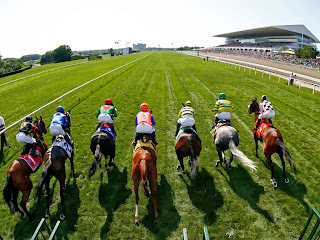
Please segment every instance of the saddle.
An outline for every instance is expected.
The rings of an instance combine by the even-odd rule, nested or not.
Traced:
[[[145,147],[149,147],[150,148],[156,153],[158,152],[158,148],[157,145],[155,145],[151,139],[151,136],[149,134],[145,134],[140,138],[142,139],[137,140],[137,143],[135,147],[134,148],[133,152],[135,152],[137,148],[141,147],[141,148]]]
[[[52,147],[61,147],[67,154],[69,158],[71,158],[73,150],[72,146],[69,145],[62,135],[59,136],[58,135],[54,141],[53,140]]]
[[[180,129],[176,137],[177,140],[179,136],[179,135],[184,132],[190,133],[194,133],[199,137],[197,132],[191,127],[187,126],[188,127],[180,127]]]
[[[256,131],[255,127],[257,123],[257,121],[255,124],[253,129],[254,135],[255,133],[260,140],[262,132],[265,128],[269,127],[273,127],[273,126],[267,119],[263,119],[260,124],[257,130]]]
[[[220,120],[212,129],[210,132],[213,137],[215,137],[215,132],[216,134],[217,129],[223,126],[229,126],[233,127],[230,121],[231,120]]]
[[[42,159],[42,158],[39,148],[36,149],[36,150],[39,154],[39,156],[35,157],[32,156],[30,152],[24,155],[21,154],[18,158],[19,159],[23,159],[29,166],[32,170],[34,173],[37,170],[41,163]]]
[[[116,139],[116,135],[115,137],[114,133],[110,127],[111,126],[107,123],[105,122],[100,124],[102,125],[100,126],[98,125],[96,132],[102,131],[108,133],[115,139]]]

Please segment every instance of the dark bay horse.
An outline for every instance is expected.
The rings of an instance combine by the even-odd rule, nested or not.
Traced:
[[[30,175],[38,170],[39,166],[34,170],[27,164],[25,160],[19,158],[13,161],[8,170],[7,177],[7,182],[4,188],[3,193],[4,198],[8,205],[12,213],[16,212],[16,211],[20,213],[22,218],[25,214],[19,208],[17,203],[17,199],[19,191],[21,191],[23,195],[21,200],[20,205],[31,221],[35,219],[29,212],[26,207],[26,202],[28,201],[33,185],[31,180]],[[36,139],[37,145],[39,148],[43,160],[45,157],[45,153],[48,149],[46,144],[43,139],[42,134],[47,132],[44,121],[40,118],[39,120],[38,117],[34,124],[40,129],[41,135],[35,134],[34,136]]]
[[[274,178],[274,165],[271,159],[271,154],[277,153],[281,159],[283,170],[283,176],[285,184],[289,183],[289,179],[286,177],[285,168],[285,162],[283,158],[283,154],[287,159],[291,167],[292,171],[295,172],[295,168],[288,150],[283,141],[282,135],[279,130],[272,126],[268,126],[263,129],[261,133],[260,139],[254,131],[254,137],[256,148],[256,155],[258,158],[258,140],[263,142],[263,151],[266,158],[267,163],[270,164],[271,172],[271,181],[274,188],[277,188],[277,183]],[[255,120],[256,122],[260,113],[259,110],[259,104],[256,98],[251,101],[248,107],[248,114],[255,113]]]
[[[199,165],[199,163],[198,159],[202,148],[201,141],[199,137],[194,131],[190,129],[186,129],[185,131],[180,134],[176,140],[175,144],[175,148],[178,160],[179,160],[180,164],[177,168],[178,169],[182,168],[183,173],[185,173],[183,158],[188,156],[192,159],[189,160],[189,165],[193,167],[192,168],[190,175],[191,178],[195,178],[197,174]]]
[[[115,155],[115,142],[113,136],[109,133],[102,131],[98,131],[93,134],[91,138],[91,143],[90,148],[94,156],[94,159],[90,166],[89,175],[90,178],[96,171],[98,169],[101,167],[101,163],[102,153],[105,157],[106,161],[108,156],[110,157],[109,160],[109,164],[105,163],[105,167],[106,171],[111,167],[117,168],[115,163],[113,162]]]
[[[246,157],[242,152],[237,149],[237,147],[239,144],[239,139],[237,131],[233,126],[227,125],[225,125],[218,128],[215,133],[215,143],[217,152],[219,156],[219,160],[217,161],[216,166],[218,166],[222,162],[226,164],[226,161],[224,155],[224,151],[230,149],[231,153],[229,161],[229,169],[231,169],[231,163],[233,159],[233,155],[235,155],[243,165],[248,167],[253,170],[256,170],[255,162],[254,162]]]
[[[48,218],[50,215],[49,206],[50,208],[50,190],[49,188],[50,180],[52,176],[56,177],[59,181],[60,185],[60,195],[62,207],[62,212],[60,215],[60,219],[64,221],[65,215],[64,195],[65,189],[65,183],[66,175],[65,166],[65,162],[68,157],[68,155],[63,148],[58,146],[54,146],[47,151],[47,156],[43,162],[43,168],[42,173],[36,188],[36,194],[38,197],[38,206],[40,203],[43,185],[45,184],[46,192],[47,207],[46,214]],[[73,151],[70,158],[72,175],[75,179],[73,159]],[[66,112],[66,116],[69,123],[71,123],[71,117],[70,112]],[[68,129],[69,134],[71,129]]]
[[[5,132],[1,134],[1,147],[0,154],[4,153],[3,152],[4,145],[6,145],[9,150],[10,148],[10,146],[5,135]]]
[[[157,202],[157,172],[156,163],[157,157],[155,152],[152,148],[148,147],[137,147],[133,155],[132,179],[133,179],[135,195],[135,225],[139,225],[138,205],[139,199],[139,194],[138,196],[140,180],[142,182],[142,186],[144,194],[148,197],[151,197],[148,189],[147,182],[149,179],[149,184],[151,191],[154,208],[155,220],[156,224],[158,219]]]

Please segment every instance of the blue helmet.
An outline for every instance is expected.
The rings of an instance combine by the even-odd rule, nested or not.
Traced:
[[[57,112],[62,112],[63,114],[64,110],[64,107],[60,105],[60,106],[57,107]]]

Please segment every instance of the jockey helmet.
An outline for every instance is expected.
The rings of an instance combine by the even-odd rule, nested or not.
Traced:
[[[266,95],[262,95],[261,100],[261,101],[268,100]]]
[[[218,98],[221,99],[226,99],[226,94],[224,93],[220,93]]]
[[[60,105],[57,107],[57,112],[62,112],[63,114],[64,110],[64,107]]]
[[[25,120],[27,122],[32,122],[33,120],[31,116],[27,116]]]
[[[185,106],[187,106],[191,107],[192,105],[190,100],[188,100],[185,104]]]
[[[147,103],[143,103],[140,105],[140,109],[143,111],[147,111],[148,109],[148,104]]]
[[[105,102],[106,105],[113,105],[113,103],[111,99],[106,99]]]

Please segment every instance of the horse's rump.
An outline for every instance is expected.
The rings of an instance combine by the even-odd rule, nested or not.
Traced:
[[[182,157],[191,156],[192,156],[192,153],[191,148],[194,152],[194,155],[199,156],[200,152],[202,148],[201,143],[201,141],[198,135],[194,133],[191,129],[187,129],[190,131],[181,133],[177,139],[175,145],[176,152],[180,154]]]
[[[239,139],[237,131],[234,127],[230,126],[221,126],[223,127],[218,128],[215,134],[215,143],[218,148],[222,151],[229,149],[229,143],[230,139],[232,139],[236,147],[239,143]]]
[[[99,143],[101,151],[101,152],[105,154],[110,154],[114,152],[115,150],[115,144],[114,139],[110,133],[99,131],[101,132],[96,132],[92,135],[91,140],[90,148],[93,154],[95,154],[96,147]]]

